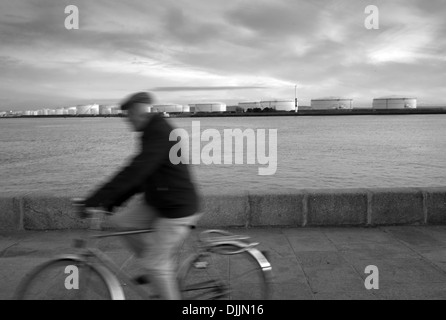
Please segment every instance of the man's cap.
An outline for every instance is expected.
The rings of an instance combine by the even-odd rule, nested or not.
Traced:
[[[122,104],[121,102],[121,110],[127,110],[134,104],[138,103],[147,104],[151,104],[153,103],[153,99],[151,95],[147,92],[139,92],[134,94],[133,94],[126,99]]]

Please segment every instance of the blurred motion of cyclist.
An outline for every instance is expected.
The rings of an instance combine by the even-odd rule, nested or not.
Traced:
[[[190,227],[196,223],[198,219],[199,200],[197,191],[192,181],[188,165],[183,163],[173,164],[169,158],[169,151],[178,141],[170,141],[169,136],[173,128],[168,121],[158,114],[148,112],[148,106],[153,104],[153,96],[146,92],[139,92],[128,97],[121,105],[121,109],[127,113],[127,118],[134,130],[141,133],[141,150],[128,164],[106,183],[85,200],[85,208],[94,208],[101,207],[111,211],[136,194],[143,192],[144,196],[137,204],[129,206],[110,219],[121,230],[132,230],[154,228],[154,232],[123,237],[139,259],[143,266],[144,272],[155,285],[163,299],[181,299],[181,295],[176,278],[176,265],[175,256],[179,248],[190,232]],[[145,279],[142,275],[138,280]]]

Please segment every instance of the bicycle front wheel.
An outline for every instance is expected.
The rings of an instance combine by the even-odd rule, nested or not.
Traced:
[[[79,259],[65,258],[50,261],[38,267],[23,279],[16,292],[16,299],[23,300],[108,300],[112,299],[109,287],[103,275],[93,266]]]
[[[188,259],[180,275],[180,286],[182,291],[183,299],[188,300],[210,300],[214,299],[233,300],[265,300],[270,298],[270,278],[269,271],[263,270],[258,259],[259,256],[264,257],[262,253],[256,249],[253,249],[236,254],[229,253],[238,251],[242,248],[232,245],[222,245],[214,248],[210,251],[198,253]]]

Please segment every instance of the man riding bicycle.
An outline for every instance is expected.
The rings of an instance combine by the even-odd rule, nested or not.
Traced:
[[[157,287],[162,299],[180,299],[181,295],[176,278],[175,253],[190,232],[190,227],[195,224],[198,219],[198,195],[189,171],[188,165],[183,163],[172,164],[169,157],[170,148],[178,142],[169,140],[169,135],[173,129],[166,119],[158,114],[147,113],[147,107],[153,103],[153,97],[144,91],[130,96],[121,105],[121,109],[127,112],[127,118],[134,130],[141,133],[141,149],[139,154],[107,183],[86,199],[84,204],[86,208],[104,207],[110,212],[115,207],[119,206],[135,194],[143,192],[145,197],[137,204],[127,208],[121,213],[112,217],[112,222],[121,229],[143,229],[154,228],[154,233],[126,236],[127,242],[143,264],[151,281]]]

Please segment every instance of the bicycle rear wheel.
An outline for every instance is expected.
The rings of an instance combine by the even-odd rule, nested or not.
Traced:
[[[183,299],[188,300],[211,300],[215,299],[230,300],[265,300],[270,298],[270,285],[269,274],[262,269],[259,262],[255,256],[262,255],[257,249],[253,249],[236,254],[229,254],[242,248],[232,245],[222,245],[217,247],[212,248],[212,251],[202,252],[194,255],[188,259],[180,274],[180,286],[182,291]]]
[[[67,258],[65,259],[59,259],[50,261],[38,267],[28,275],[25,278],[19,286],[16,293],[16,299],[25,300],[111,300],[110,290],[104,277],[94,266],[88,264],[81,260]]]

